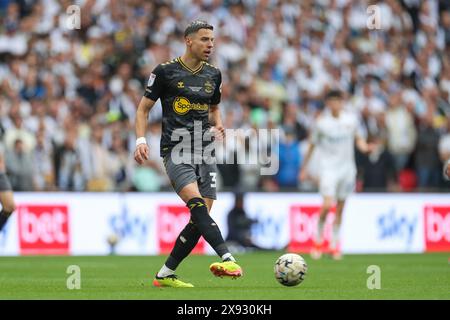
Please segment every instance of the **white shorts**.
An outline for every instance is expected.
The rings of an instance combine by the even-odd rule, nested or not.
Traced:
[[[355,190],[356,180],[356,172],[353,170],[344,170],[346,171],[336,172],[326,171],[322,172],[320,176],[319,189],[320,194],[323,196],[331,197],[336,200],[344,200]]]

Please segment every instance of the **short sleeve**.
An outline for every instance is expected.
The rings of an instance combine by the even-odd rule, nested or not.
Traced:
[[[219,70],[216,82],[215,90],[213,96],[211,100],[211,104],[214,105],[216,105],[220,103],[221,98],[222,80],[221,72]]]
[[[144,96],[154,101],[156,101],[160,98],[163,93],[164,83],[165,83],[164,78],[164,71],[161,65],[158,65],[153,71],[150,75],[147,84],[145,91]]]

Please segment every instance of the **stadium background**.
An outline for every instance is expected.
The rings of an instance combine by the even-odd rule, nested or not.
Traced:
[[[323,95],[329,88],[340,88],[346,95],[346,107],[359,115],[363,134],[380,147],[369,157],[357,154],[359,174],[357,195],[352,196],[345,212],[343,250],[347,253],[450,251],[450,184],[442,178],[442,164],[450,155],[450,12],[448,1],[398,1],[304,0],[227,1],[205,0],[160,1],[15,1],[1,0],[0,5],[0,135],[8,175],[16,192],[17,211],[0,236],[0,255],[35,254],[165,254],[188,216],[188,211],[170,189],[159,154],[161,108],[159,104],[151,111],[148,138],[152,157],[144,167],[137,167],[133,161],[135,112],[150,73],[157,64],[181,55],[184,49],[182,32],[189,21],[201,17],[215,26],[216,48],[211,62],[221,69],[223,77],[221,109],[226,128],[277,128],[281,129],[280,168],[277,176],[259,176],[260,165],[228,165],[219,167],[218,187],[222,192],[212,211],[226,234],[226,215],[233,205],[232,191],[246,192],[246,208],[249,215],[260,222],[252,228],[253,240],[261,246],[272,249],[288,248],[301,252],[308,251],[320,203],[316,190],[314,180],[299,184],[297,177],[313,121],[323,108]],[[66,8],[74,4],[81,8],[81,29],[68,30]],[[373,4],[380,8],[381,30],[369,30],[367,7]],[[202,242],[197,252],[212,251]],[[311,177],[318,170],[311,165]]]

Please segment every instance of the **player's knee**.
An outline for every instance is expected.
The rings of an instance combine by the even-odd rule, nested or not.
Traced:
[[[198,189],[193,187],[194,186],[186,186],[186,187],[182,189],[179,193],[179,195],[185,203],[187,203],[193,199],[195,199],[202,198]]]

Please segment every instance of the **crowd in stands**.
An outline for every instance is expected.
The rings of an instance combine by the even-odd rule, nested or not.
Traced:
[[[225,127],[231,129],[279,129],[281,133],[278,151],[279,172],[272,176],[260,176],[261,163],[220,165],[219,190],[228,190],[238,187],[247,191],[314,190],[314,180],[299,183],[298,174],[314,121],[324,108],[323,97],[329,89],[338,89],[345,93],[345,108],[359,115],[362,135],[379,147],[370,155],[356,154],[360,191],[389,191],[448,190],[450,186],[442,177],[442,163],[450,157],[450,1],[444,0],[178,0],[95,0],[70,1],[64,0],[0,0],[0,140],[8,175],[15,191],[148,191],[171,190],[159,153],[162,111],[159,101],[151,111],[147,137],[151,154],[145,166],[137,166],[133,159],[135,143],[134,124],[136,110],[151,72],[157,65],[182,55],[184,51],[183,31],[189,22],[200,18],[215,26],[215,52],[210,62],[221,70],[223,79],[221,109]],[[251,154],[255,139],[242,137],[239,141],[242,148],[229,143],[225,152],[239,158],[238,149]],[[72,4],[80,7],[80,29],[69,28],[71,13],[66,11]],[[366,9],[374,4],[380,19],[379,29],[367,26],[372,12]],[[316,170],[312,164],[310,171],[312,178]]]

